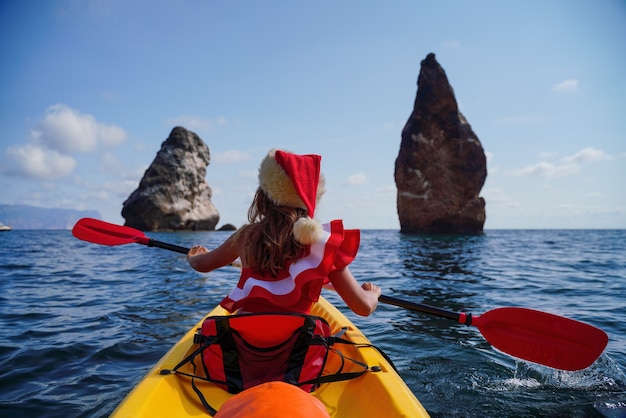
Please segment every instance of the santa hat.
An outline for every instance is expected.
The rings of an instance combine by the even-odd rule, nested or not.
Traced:
[[[316,205],[325,191],[325,180],[320,171],[321,156],[312,154],[304,155],[298,155],[272,148],[261,163],[259,170],[259,185],[271,201],[278,205],[307,209],[308,216],[297,220],[293,228],[293,233],[296,240],[303,244],[308,245],[314,243],[319,237],[322,231],[321,225],[317,220],[313,219]]]

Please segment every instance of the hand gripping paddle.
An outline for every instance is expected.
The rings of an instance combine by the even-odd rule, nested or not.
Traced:
[[[604,331],[585,323],[556,315],[526,308],[512,307],[497,308],[480,315],[461,313],[381,295],[378,301],[407,309],[450,319],[462,324],[477,327],[485,339],[495,348],[514,357],[557,369],[572,371],[588,368],[603,352],[608,342],[608,336]],[[121,226],[90,218],[83,218],[78,221],[72,231],[73,235],[82,240],[98,244],[113,246],[134,243],[161,248],[185,254],[189,249],[148,238],[143,232],[133,228]]]

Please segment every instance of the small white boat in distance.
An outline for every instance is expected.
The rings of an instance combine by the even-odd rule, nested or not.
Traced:
[[[1,221],[0,224],[0,232],[3,231],[8,231],[12,230],[12,227],[7,225],[4,225]]]

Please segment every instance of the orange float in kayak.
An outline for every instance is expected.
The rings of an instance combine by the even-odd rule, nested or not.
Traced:
[[[290,418],[329,418],[330,416],[321,402],[310,394],[295,386],[284,382],[268,382],[246,390],[232,397],[221,406],[214,418],[253,418],[257,417]]]

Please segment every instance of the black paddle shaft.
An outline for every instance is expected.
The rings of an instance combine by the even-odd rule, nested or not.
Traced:
[[[156,247],[176,252],[183,254],[187,254],[189,252],[189,248],[187,248],[167,243],[158,241],[154,239],[149,239],[148,244],[146,244],[150,247]]]
[[[378,301],[388,304],[411,310],[425,313],[453,320],[466,325],[471,325],[472,318],[471,314],[463,314],[423,304],[415,303],[403,300],[388,296],[381,295]],[[464,320],[461,320],[462,316],[465,316]]]

